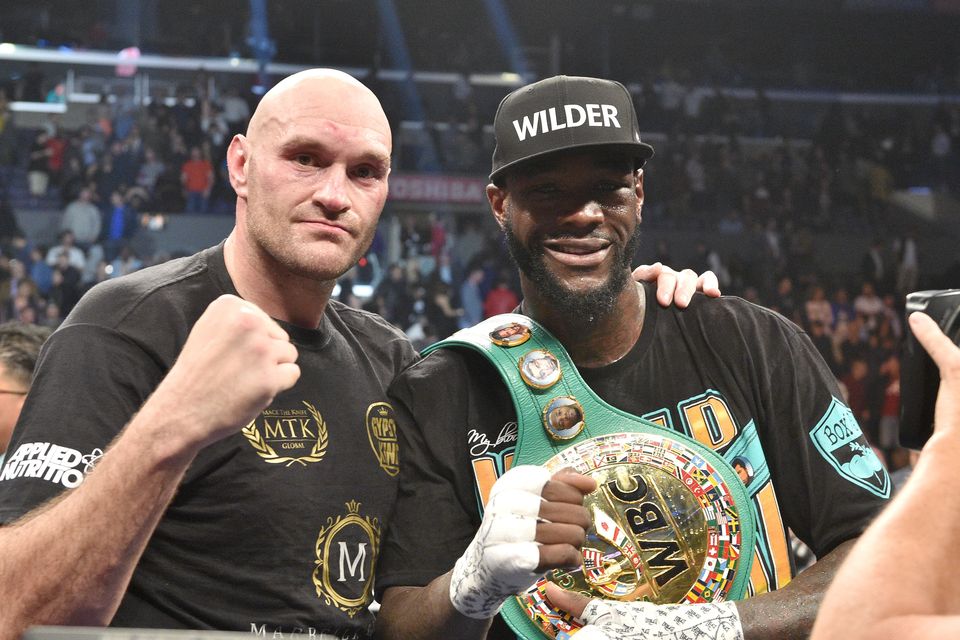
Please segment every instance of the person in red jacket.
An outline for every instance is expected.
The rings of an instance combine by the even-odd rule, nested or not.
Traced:
[[[487,295],[484,301],[484,313],[485,317],[489,317],[499,314],[512,312],[519,305],[520,301],[516,293],[510,289],[507,281],[501,278],[497,281],[496,285]]]
[[[202,213],[206,211],[208,199],[213,185],[213,169],[211,163],[203,155],[199,147],[192,147],[190,151],[190,159],[183,164],[181,171],[181,181],[183,185],[186,202],[186,213]]]

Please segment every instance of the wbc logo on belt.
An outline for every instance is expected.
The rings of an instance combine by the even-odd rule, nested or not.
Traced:
[[[636,433],[617,433],[598,436],[570,447],[553,457],[545,466],[553,472],[567,466],[596,479],[599,488],[584,499],[593,519],[582,552],[582,565],[575,570],[555,570],[519,598],[520,605],[535,624],[550,638],[562,638],[580,625],[573,617],[552,608],[543,597],[546,579],[562,587],[599,597],[624,601],[642,600],[659,604],[719,601],[726,599],[739,563],[742,542],[739,511],[722,475],[688,445],[667,435]]]

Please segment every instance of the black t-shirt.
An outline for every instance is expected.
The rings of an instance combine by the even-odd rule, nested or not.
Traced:
[[[648,304],[640,338],[630,352],[618,362],[598,369],[579,369],[586,382],[609,404],[682,432],[717,450],[729,461],[739,458],[760,524],[757,551],[748,591],[751,595],[782,587],[791,579],[792,568],[786,529],[790,528],[820,556],[860,533],[888,498],[890,483],[885,471],[871,466],[876,459],[840,398],[837,383],[804,332],[778,314],[732,297],[710,300],[698,295],[686,311]],[[376,588],[381,592],[389,586],[421,586],[450,569],[474,536],[481,519],[482,504],[493,482],[511,465],[517,439],[516,418],[508,391],[494,368],[479,354],[466,348],[440,349],[407,369],[390,387],[389,395],[397,411],[401,453],[401,473],[397,504],[380,558]],[[646,300],[654,301],[654,289],[646,287]],[[502,637],[502,626],[489,637]]]
[[[398,468],[394,417],[384,392],[394,375],[417,357],[405,337],[379,317],[331,301],[317,331],[284,325],[297,348],[301,377],[295,387],[280,394],[255,421],[235,434],[200,450],[139,562],[112,625],[117,626],[242,630],[272,637],[276,632],[366,637],[371,630],[372,569],[394,498]],[[195,321],[218,295],[236,292],[226,271],[221,245],[191,257],[173,261],[94,287],[44,347],[34,383],[0,474],[0,521],[10,522],[65,489],[75,487],[171,367]]]

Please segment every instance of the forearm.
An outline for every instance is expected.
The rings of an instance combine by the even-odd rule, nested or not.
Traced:
[[[425,587],[392,587],[387,590],[377,619],[375,637],[381,640],[423,640],[456,638],[466,640],[485,638],[492,620],[477,620],[460,614],[453,606],[449,598],[450,572],[437,578]]]
[[[808,638],[824,595],[839,567],[855,542],[851,540],[840,545],[799,575],[785,587],[776,591],[738,602],[737,606],[740,614],[745,640],[781,639],[786,640]]]
[[[484,638],[494,617],[507,599],[525,590],[547,571],[579,564],[580,552],[589,523],[589,516],[582,504],[583,496],[597,488],[592,478],[564,469],[552,475],[542,466],[516,465],[500,477],[490,491],[480,528],[451,571],[437,578],[422,588],[388,588],[385,592],[377,624],[377,636],[384,639],[417,640],[456,638],[469,640]]]
[[[960,494],[949,489],[955,477],[955,463],[960,452],[960,438],[956,435],[936,434],[928,443],[914,472],[904,489],[868,530],[837,577],[816,629],[818,638],[836,637],[837,630],[843,630],[849,638],[890,637],[885,627],[888,620],[909,629],[914,624],[941,624],[933,616],[945,616],[944,624],[954,624],[954,633],[960,626],[957,615],[960,610],[960,595],[954,587],[955,577],[950,552],[960,537]]]
[[[0,638],[17,638],[26,627],[37,624],[107,625],[116,611],[137,562],[192,458],[195,448],[187,447],[176,434],[176,425],[169,409],[148,402],[112,445],[79,487],[32,512],[16,523],[0,529],[0,575],[9,578],[0,581]]]

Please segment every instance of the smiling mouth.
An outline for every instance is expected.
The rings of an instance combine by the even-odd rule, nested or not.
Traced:
[[[612,245],[608,240],[595,238],[584,238],[580,239],[571,239],[549,240],[543,242],[544,253],[556,261],[569,266],[586,267],[594,266],[602,263],[609,253]]]

